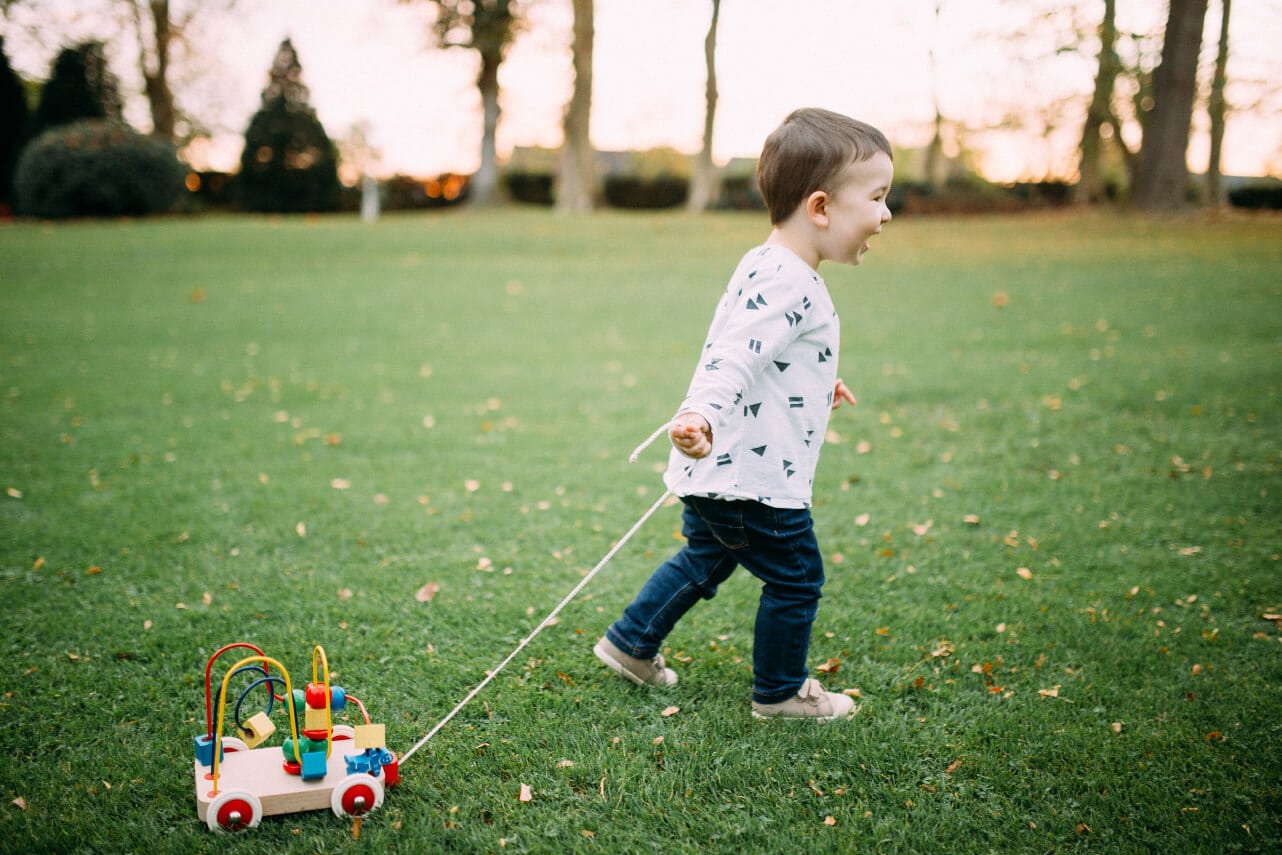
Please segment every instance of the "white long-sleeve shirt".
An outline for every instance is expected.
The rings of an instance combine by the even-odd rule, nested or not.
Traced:
[[[708,457],[696,461],[672,449],[664,481],[674,494],[755,500],[774,507],[803,508],[811,506],[813,478],[832,407],[840,337],[839,319],[823,279],[808,264],[786,248],[766,245],[753,248],[742,258],[713,317],[704,350],[679,412],[696,411],[712,425],[713,447]]]

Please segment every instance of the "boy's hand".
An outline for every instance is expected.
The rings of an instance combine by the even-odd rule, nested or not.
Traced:
[[[669,429],[669,436],[674,447],[684,455],[696,459],[705,458],[712,450],[712,430],[706,419],[697,413],[686,412],[678,415],[673,421]]]
[[[841,406],[842,399],[846,401],[852,406],[856,405],[856,398],[844,383],[842,379],[838,378],[835,385],[832,408],[834,410]]]

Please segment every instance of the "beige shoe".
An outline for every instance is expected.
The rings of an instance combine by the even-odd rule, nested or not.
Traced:
[[[809,719],[823,722],[842,718],[854,712],[854,700],[846,695],[826,691],[817,680],[807,679],[795,697],[776,704],[763,704],[752,701],[752,715],[759,719],[784,718]]]
[[[677,685],[679,675],[673,670],[666,667],[662,656],[657,655],[650,659],[643,659],[631,656],[621,650],[607,638],[603,637],[594,648],[595,655],[612,670],[638,685],[663,687]]]

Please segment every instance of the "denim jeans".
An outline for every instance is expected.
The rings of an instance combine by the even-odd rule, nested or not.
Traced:
[[[809,509],[780,509],[752,501],[725,501],[692,496],[683,498],[683,531],[687,545],[657,568],[619,620],[607,630],[606,636],[623,651],[639,658],[652,658],[680,618],[700,599],[709,599],[740,564],[763,583],[756,619],[753,644],[753,701],[776,704],[797,694],[808,675],[806,662],[811,632],[824,579],[823,565]]]

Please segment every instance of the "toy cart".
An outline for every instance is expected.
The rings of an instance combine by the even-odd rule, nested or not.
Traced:
[[[313,647],[312,680],[302,689],[293,689],[287,669],[253,645],[237,642],[217,650],[208,661],[205,675],[206,731],[195,738],[194,774],[198,817],[213,831],[237,831],[257,826],[264,816],[329,808],[339,817],[359,817],[380,807],[385,789],[399,782],[398,759],[385,748],[385,725],[372,723],[362,702],[329,681],[328,663],[322,646]],[[211,676],[216,660],[229,650],[241,648],[254,652],[229,667],[217,692],[212,691]],[[236,735],[224,734],[229,685],[242,674],[253,681],[242,690],[231,711]],[[285,711],[290,736],[277,747],[260,747],[277,729],[270,715],[277,705]],[[333,713],[343,711],[350,702],[358,708],[365,723],[354,727],[333,723]],[[267,710],[242,718],[242,706],[261,687]],[[350,754],[340,750],[347,745],[355,750]]]

